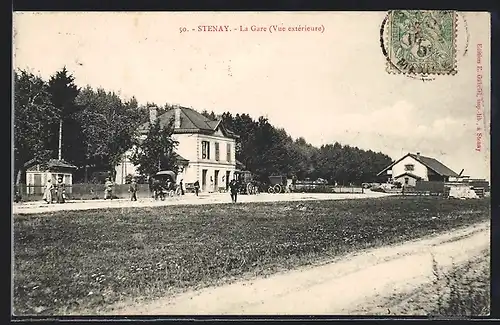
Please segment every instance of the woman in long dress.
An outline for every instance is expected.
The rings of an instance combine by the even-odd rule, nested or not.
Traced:
[[[52,190],[53,192],[53,183],[52,185],[50,178],[47,182],[44,192],[44,194],[43,198],[47,203],[48,204],[52,203],[53,199]]]

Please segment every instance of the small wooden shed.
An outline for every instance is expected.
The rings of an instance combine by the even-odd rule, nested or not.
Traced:
[[[49,178],[53,184],[57,184],[58,177],[63,177],[63,183],[71,189],[73,172],[77,167],[63,160],[51,159],[44,164],[37,164],[27,169],[26,174],[26,178],[27,194],[41,194]]]

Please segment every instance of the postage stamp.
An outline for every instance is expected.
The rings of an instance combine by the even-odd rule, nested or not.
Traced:
[[[457,73],[456,58],[456,38],[457,16],[456,11],[446,10],[394,10],[389,13],[387,24],[387,37],[386,41],[387,51],[387,72],[392,73],[398,73],[418,75],[444,75],[449,74],[453,75]]]

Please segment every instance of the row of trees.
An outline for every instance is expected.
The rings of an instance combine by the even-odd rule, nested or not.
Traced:
[[[259,117],[256,121],[247,114],[239,114],[233,115],[227,112],[219,116],[203,111],[204,115],[213,118],[221,118],[226,126],[241,137],[236,150],[237,159],[243,163],[248,169],[256,173],[265,180],[270,175],[277,174],[296,175],[298,179],[308,178],[313,179],[321,178],[341,184],[371,182],[378,180],[375,175],[392,161],[390,157],[380,152],[368,151],[347,145],[342,145],[337,142],[319,147],[315,147],[301,137],[294,140],[284,129],[273,127],[265,117]]]
[[[134,145],[137,139],[137,128],[147,116],[147,107],[140,107],[135,97],[125,102],[115,92],[107,92],[103,89],[94,90],[90,86],[80,89],[75,85],[73,76],[64,68],[50,77],[48,82],[26,70],[14,71],[14,91],[15,95],[14,108],[14,166],[18,184],[22,179],[23,172],[33,164],[46,162],[49,158],[59,158],[59,151],[64,160],[77,166],[75,181],[86,181],[91,171],[113,171],[113,167],[119,162],[123,153]],[[62,141],[59,147],[60,126],[62,126]],[[137,155],[138,160],[142,155]]]
[[[100,89],[95,90],[89,86],[81,89],[75,85],[73,76],[64,68],[50,77],[47,82],[30,72],[23,70],[15,71],[14,153],[15,167],[18,183],[25,169],[35,163],[42,163],[50,158],[57,158],[59,149],[64,160],[78,167],[75,176],[75,182],[87,181],[91,171],[114,171],[114,167],[129,148],[137,148],[131,158],[133,162],[139,165],[141,174],[149,175],[160,169],[175,169],[174,151],[177,144],[172,138],[172,123],[162,128],[157,124],[151,127],[145,139],[138,141],[138,127],[149,119],[149,105],[157,106],[158,114],[173,108],[168,103],[162,106],[151,103],[139,105],[136,99],[122,100],[118,94]],[[264,179],[273,174],[295,174],[299,179],[310,178],[323,178],[341,183],[373,181],[376,173],[392,161],[387,155],[336,143],[316,148],[302,138],[294,139],[283,129],[275,128],[264,116],[254,120],[247,114],[235,114],[225,113],[219,116],[212,112],[202,111],[204,115],[213,119],[221,118],[225,126],[240,136],[236,150],[236,156],[248,169]],[[59,146],[60,125],[62,125],[62,146]]]

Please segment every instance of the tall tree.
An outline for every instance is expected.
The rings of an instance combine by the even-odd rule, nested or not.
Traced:
[[[73,163],[77,163],[83,159],[83,155],[80,148],[83,146],[83,140],[81,137],[81,125],[76,115],[81,108],[74,102],[79,93],[79,89],[74,82],[74,78],[64,66],[63,69],[57,72],[50,77],[48,90],[50,94],[50,100],[57,111],[59,116],[58,122],[52,125],[53,131],[53,135],[50,140],[51,145],[57,153],[59,158],[63,158],[68,161]]]
[[[123,154],[132,147],[136,136],[138,126],[144,121],[141,119],[143,114],[135,98],[132,98],[124,103],[121,100],[116,94],[108,92],[102,89],[93,90],[89,85],[80,92],[76,101],[78,105],[84,108],[77,115],[82,124],[82,136],[84,140],[84,144],[81,149],[84,154],[84,160],[82,165],[87,166],[100,171],[105,170],[113,172],[116,165],[121,159]]]
[[[58,121],[59,114],[51,102],[48,90],[48,85],[44,82],[42,78],[24,70],[18,72],[14,71],[14,167],[16,178],[16,185],[22,181],[22,175],[26,168],[35,163],[42,163],[50,157],[52,152],[48,140],[52,136],[52,131],[50,125]]]
[[[177,160],[174,151],[178,144],[179,143],[172,138],[174,118],[172,118],[169,124],[163,127],[162,128],[158,120],[153,124],[151,125],[145,138],[139,140],[135,146],[133,154],[131,156],[131,162],[138,166],[138,172],[144,176],[151,176],[162,170],[171,170],[177,173]]]

